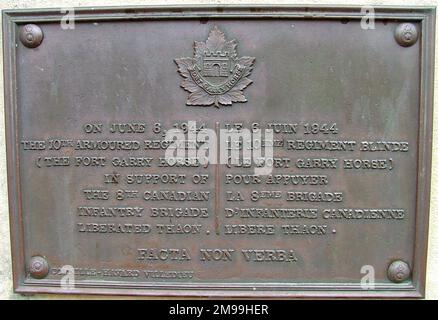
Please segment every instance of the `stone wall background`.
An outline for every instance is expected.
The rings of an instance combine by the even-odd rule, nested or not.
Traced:
[[[438,0],[382,0],[378,1],[362,0],[307,0],[291,1],[279,0],[275,1],[251,0],[192,0],[188,1],[180,0],[150,0],[146,1],[132,0],[25,0],[0,0],[0,9],[41,8],[50,8],[94,6],[141,5],[203,4],[298,4],[303,5],[308,4],[319,5],[323,4],[338,5],[381,5],[394,6],[398,5],[413,6],[438,6]],[[36,295],[29,297],[13,293],[9,225],[6,165],[6,154],[4,128],[4,116],[3,77],[0,77],[0,299],[27,299],[80,298],[84,299],[99,298],[98,296],[71,296],[49,295]],[[438,135],[438,87],[438,63],[435,55],[435,90],[434,135],[433,148],[431,201],[427,279],[426,292],[426,299],[438,299]],[[3,57],[0,51],[0,74],[3,74]],[[435,50],[438,54],[438,44]]]

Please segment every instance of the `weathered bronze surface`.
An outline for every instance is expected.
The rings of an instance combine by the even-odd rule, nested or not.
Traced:
[[[63,15],[59,10],[3,12],[8,177],[15,291],[22,293],[88,293],[141,295],[291,297],[420,297],[424,295],[430,179],[434,8],[375,8],[375,28],[363,28],[361,8],[241,7],[192,7],[76,9],[74,28],[62,28]],[[166,150],[165,133],[172,128],[195,134],[207,128],[217,133],[224,129],[274,130],[274,169],[268,175],[254,175],[255,165],[178,163],[172,166],[163,160]],[[196,131],[188,124],[196,120]]]

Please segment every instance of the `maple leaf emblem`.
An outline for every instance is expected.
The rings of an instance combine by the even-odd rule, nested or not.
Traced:
[[[178,71],[184,79],[181,83],[181,87],[188,91],[189,95],[186,104],[190,106],[231,106],[233,102],[246,102],[247,100],[242,91],[253,81],[248,78],[252,70],[255,58],[246,56],[239,58],[237,55],[237,40],[227,41],[223,32],[221,32],[216,25],[210,32],[206,42],[198,41],[194,41],[194,57],[179,58],[174,60],[178,67]]]

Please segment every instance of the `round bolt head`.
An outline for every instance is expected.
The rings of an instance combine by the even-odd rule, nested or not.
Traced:
[[[41,29],[41,28],[34,24],[27,24],[22,27],[21,26],[20,35],[20,39],[24,46],[28,47],[29,48],[33,48],[38,47],[41,43],[43,39],[43,33]]]
[[[49,266],[47,261],[44,257],[38,256],[34,256],[30,259],[29,266],[29,270],[30,274],[33,278],[40,279],[41,279],[46,277],[49,271]]]
[[[400,283],[406,280],[410,277],[410,273],[411,273],[409,266],[406,262],[400,260],[396,260],[391,263],[388,268],[387,273],[388,278],[393,282],[398,283]]]
[[[395,38],[397,42],[400,46],[407,47],[411,46],[417,42],[418,38],[418,33],[417,29],[414,24],[410,23],[403,23],[399,25],[398,25],[395,31]]]

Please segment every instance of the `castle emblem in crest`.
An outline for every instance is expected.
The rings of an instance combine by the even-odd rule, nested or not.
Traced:
[[[194,58],[184,58],[174,59],[178,67],[178,71],[184,79],[180,86],[190,93],[189,94],[186,104],[192,106],[207,106],[214,105],[218,108],[220,105],[229,106],[234,102],[246,102],[247,100],[242,91],[253,81],[248,78],[252,70],[255,58],[246,56],[239,58],[237,55],[237,40],[227,41],[223,32],[214,26],[205,42],[194,41]]]

